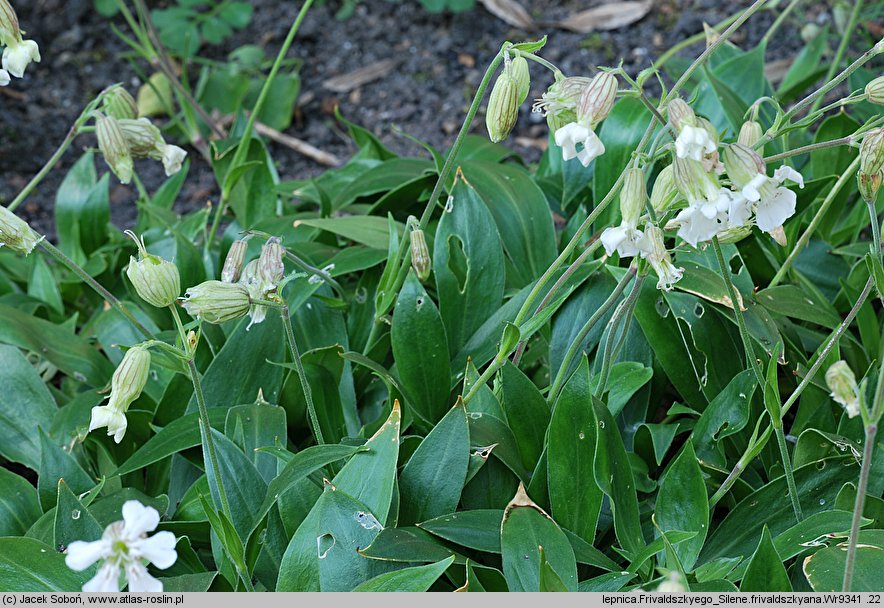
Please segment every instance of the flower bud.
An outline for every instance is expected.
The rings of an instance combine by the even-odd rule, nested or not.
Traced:
[[[423,282],[429,278],[431,269],[431,259],[423,230],[416,228],[412,230],[410,237],[411,261],[412,266],[419,280]]]
[[[738,137],[737,143],[751,148],[762,138],[763,130],[761,124],[756,121],[747,121],[742,124]],[[762,154],[762,150],[758,150],[758,154]]]
[[[121,128],[118,120],[110,116],[99,114],[96,120],[96,132],[99,148],[112,172],[117,176],[121,183],[126,184],[130,183],[134,172],[134,165],[127,141]]]
[[[884,128],[878,128],[866,133],[863,139],[860,149],[860,171],[872,175],[878,173],[884,165]]]
[[[14,251],[27,255],[32,251],[37,244],[46,237],[39,235],[24,221],[7,208],[0,204],[0,247],[7,246]]]
[[[266,294],[261,280],[259,274],[259,259],[254,259],[247,264],[243,270],[238,283],[245,288],[251,299],[263,299]],[[252,304],[249,310],[250,321],[247,330],[253,325],[263,322],[266,317],[267,311],[267,307],[263,305]]]
[[[680,98],[676,98],[671,101],[667,105],[669,121],[676,131],[680,131],[685,126],[692,126],[696,125],[696,116],[692,108]]]
[[[0,0],[0,44],[7,46],[21,39],[21,32],[16,12],[7,0]]]
[[[518,104],[521,105],[526,99],[530,91],[530,74],[527,60],[521,56],[515,56],[512,60],[508,68],[511,76],[518,88]]]
[[[182,305],[191,316],[211,324],[218,324],[243,317],[248,313],[251,302],[248,290],[241,284],[224,283],[220,281],[210,280],[186,290],[185,298],[181,299]]]
[[[670,291],[675,283],[682,278],[684,269],[674,267],[670,255],[665,246],[663,230],[652,224],[648,224],[644,230],[646,252],[642,254],[653,268],[658,277],[657,288],[666,291]]]
[[[674,179],[674,166],[670,164],[659,172],[653,185],[651,196],[651,204],[656,213],[663,213],[672,207],[673,203],[678,199],[679,194]]]
[[[857,174],[858,186],[859,191],[864,201],[870,204],[874,204],[877,199],[877,195],[884,177],[884,167],[875,174],[869,174],[860,170]]]
[[[550,130],[556,131],[566,124],[576,121],[576,106],[582,94],[592,81],[588,78],[582,77],[569,77],[556,80],[533,106],[533,111],[542,113],[546,117]]]
[[[721,244],[730,244],[738,242],[751,235],[752,233],[752,223],[747,223],[741,226],[731,227],[718,233],[717,236]],[[776,238],[778,237],[773,234],[778,231],[776,229],[770,233]],[[782,231],[782,226],[778,228]]]
[[[879,76],[868,83],[864,90],[867,100],[872,103],[878,105],[884,105],[884,76]]]
[[[617,78],[609,72],[598,72],[583,91],[578,101],[576,111],[578,122],[594,129],[596,125],[609,115],[615,102],[618,86]]]
[[[118,123],[123,134],[132,156],[139,158],[149,158],[162,161],[167,176],[173,175],[180,171],[186,152],[177,146],[166,144],[159,129],[146,118],[138,119],[120,119]]]
[[[681,194],[691,202],[702,200],[717,200],[720,186],[716,177],[705,170],[701,162],[676,157],[673,162],[674,170],[674,179],[676,186]]]
[[[840,360],[830,366],[825,375],[826,383],[831,392],[831,395],[834,400],[845,408],[849,418],[852,418],[859,414],[859,389],[853,372],[847,363],[844,360]]]
[[[285,269],[283,260],[285,253],[285,248],[282,246],[281,241],[278,237],[272,237],[266,241],[262,249],[258,264],[258,278],[260,282],[262,290],[265,294],[276,289],[285,274]]]
[[[221,281],[227,283],[235,283],[239,280],[243,267],[245,255],[247,251],[248,245],[246,238],[234,242],[228,251],[221,274]]]
[[[135,119],[138,115],[137,105],[135,99],[121,86],[115,86],[105,92],[103,97],[102,112],[117,119]]]
[[[738,189],[742,189],[760,174],[765,174],[766,170],[763,159],[749,147],[739,144],[724,145],[723,154],[723,160],[726,171],[732,182]]]
[[[680,574],[676,571],[671,571],[658,586],[655,591],[661,593],[683,593],[687,591],[687,588],[684,583]]]
[[[113,374],[111,388],[111,392],[107,406],[125,413],[131,403],[139,397],[147,381],[150,367],[151,357],[147,348],[139,345],[129,349],[125,354],[121,362]]]
[[[633,167],[627,169],[625,173],[624,182],[620,194],[620,206],[622,221],[623,224],[634,227],[636,226],[643,210],[647,199],[647,195],[645,181],[643,171],[637,168]]]
[[[180,281],[179,272],[175,264],[158,256],[148,253],[144,244],[143,238],[139,239],[133,232],[126,230],[126,234],[134,240],[139,250],[139,259],[130,256],[130,261],[126,272],[129,279],[139,296],[154,307],[163,308],[174,304],[180,294]]]
[[[506,70],[499,75],[492,90],[486,112],[486,127],[491,141],[496,143],[505,139],[515,125],[518,117],[520,93],[520,86]]]

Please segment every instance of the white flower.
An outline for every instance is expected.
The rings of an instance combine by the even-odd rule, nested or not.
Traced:
[[[557,145],[562,148],[563,159],[566,161],[577,158],[585,168],[597,157],[602,155],[605,151],[604,145],[592,129],[574,122],[567,124],[555,131],[554,139]],[[580,144],[581,150],[576,149]]]
[[[607,254],[611,255],[615,250],[619,253],[620,257],[631,257],[640,254],[643,249],[644,236],[642,232],[636,228],[625,223],[615,227],[609,227],[603,232],[600,238]]]
[[[175,563],[177,556],[175,549],[176,539],[172,532],[162,531],[148,538],[147,533],[153,531],[159,523],[159,514],[154,508],[145,506],[134,500],[125,502],[122,508],[123,521],[115,522],[106,528],[101,539],[93,542],[75,541],[68,546],[65,560],[68,567],[76,571],[83,571],[99,560],[105,560],[96,575],[82,587],[84,592],[120,592],[119,577],[122,569],[131,592],[163,592],[162,582],[150,575],[145,566],[145,562],[150,562],[160,569],[166,569]]]
[[[180,147],[166,144],[161,147],[162,151],[161,159],[165,170],[166,176],[171,176],[178,173],[182,169],[182,164],[188,153]]]
[[[680,211],[673,222],[679,226],[678,235],[695,248],[699,242],[710,240],[720,232],[729,228],[729,214],[734,194],[727,189],[721,188],[718,192],[716,199],[712,200],[702,198],[689,201],[689,207]]]
[[[8,71],[4,69],[0,69],[0,87],[8,85],[11,81],[11,77]]]
[[[716,143],[705,129],[701,127],[697,127],[686,124],[682,127],[675,141],[676,155],[680,158],[688,158],[697,161],[702,161],[705,155],[714,153],[717,148]]]
[[[115,443],[120,443],[126,432],[127,428],[127,419],[124,410],[109,404],[104,406],[96,406],[92,408],[89,432],[102,427],[107,427],[108,431],[106,435],[113,436]]]
[[[661,593],[683,593],[687,591],[679,573],[676,571],[671,571],[658,586],[654,591]]]
[[[2,68],[7,71],[12,75],[19,78],[23,77],[25,70],[31,61],[39,63],[41,59],[37,43],[32,40],[20,40],[12,41],[10,45],[4,50],[2,58]]]
[[[747,184],[741,189],[741,195],[748,201],[754,203],[756,223],[761,230],[769,233],[781,226],[790,217],[795,213],[797,195],[791,190],[780,185],[788,180],[798,183],[800,188],[804,187],[803,176],[790,167],[783,166],[775,170],[773,178],[759,173]]]
[[[650,224],[646,226],[644,244],[645,251],[642,252],[642,257],[648,261],[658,276],[657,288],[666,291],[670,291],[674,283],[678,282],[683,276],[684,269],[675,267],[672,262],[663,240],[663,232],[656,226]]]

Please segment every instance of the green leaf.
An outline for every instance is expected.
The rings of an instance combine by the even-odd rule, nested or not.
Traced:
[[[9,536],[23,536],[28,530],[40,517],[42,513],[40,509],[36,488],[26,480],[5,468],[0,468],[0,537]]]
[[[418,527],[446,540],[465,547],[488,553],[501,553],[500,538],[501,524],[504,512],[496,509],[480,509],[476,510],[460,511],[420,523]]]
[[[450,353],[452,357],[500,307],[503,299],[505,280],[504,258],[500,238],[490,213],[474,189],[462,179],[456,179],[446,210],[439,222],[434,243],[433,265],[438,295],[440,313],[446,329]]]
[[[396,479],[396,469],[399,450],[401,414],[400,407],[396,401],[387,420],[366,444],[368,451],[356,453],[334,478],[331,484],[364,504],[384,526],[390,511]]]
[[[382,574],[355,587],[352,591],[357,592],[426,592],[454,561],[454,555],[439,562],[422,566],[416,566]]]
[[[819,299],[807,291],[793,285],[783,285],[761,290],[756,295],[757,301],[763,306],[772,312],[791,318],[819,324],[829,329],[833,329],[841,323],[841,317],[829,302]]]
[[[838,175],[842,174],[857,155],[859,149],[849,146],[836,146],[820,150],[811,155],[810,163],[813,177],[818,178],[834,174]],[[821,122],[814,136],[814,143],[823,142],[853,134],[861,125],[844,112],[833,114]]]
[[[198,413],[191,413],[176,419],[171,422],[138,448],[113,474],[118,475],[124,475],[143,468],[179,452],[198,446],[201,442],[200,422]],[[222,427],[228,410],[210,409],[209,414],[210,425],[214,428]]]
[[[568,592],[569,590],[550,564],[546,557],[544,549],[540,547],[540,559],[539,592]]]
[[[93,480],[68,451],[65,450],[48,436],[41,427],[38,432],[41,449],[38,483],[37,487],[40,504],[44,512],[48,511],[56,505],[59,480],[63,479],[73,492],[78,495],[91,489],[96,484]]]
[[[452,550],[445,547],[429,533],[417,528],[386,528],[379,533],[370,546],[359,550],[360,554],[371,559],[399,562],[433,562],[446,559],[451,556],[455,556],[457,563],[463,563],[463,558],[456,556]]]
[[[840,592],[842,589],[847,553],[846,547],[838,546],[823,549],[810,556],[803,564],[803,571],[814,592]],[[884,570],[884,550],[880,546],[857,546],[856,560],[850,592],[874,592],[879,593],[881,589],[881,574]]]
[[[564,386],[556,402],[549,428],[547,467],[550,502],[552,513],[556,521],[589,543],[593,543],[602,502],[603,493],[594,478],[597,437],[597,422],[592,410],[587,404],[587,398],[591,393],[587,358],[583,357],[579,367]]]
[[[541,582],[541,549],[544,553],[549,567],[553,569],[568,591],[577,591],[577,574],[576,561],[573,550],[564,533],[554,521],[527,496],[522,485],[506,509],[501,526],[500,539],[503,569],[510,591],[539,591]]]
[[[75,572],[66,566],[64,556],[47,545],[29,538],[14,538],[0,538],[0,588],[5,592],[78,592],[90,577],[89,572]]]
[[[299,219],[298,223],[305,226],[309,226],[336,234],[347,240],[354,241],[374,249],[386,250],[389,239],[389,231],[388,222],[385,217],[369,216],[342,216],[333,218],[311,219]],[[400,235],[404,229],[401,223],[395,223],[397,231]]]
[[[369,546],[383,527],[365,504],[352,498],[341,489],[328,484],[323,493],[292,538],[285,552],[280,567],[276,591],[349,591],[361,583],[381,574],[398,568],[397,564],[365,558],[358,553],[359,548]]]
[[[0,386],[4,386],[4,395],[0,403],[0,454],[11,461],[18,462],[34,470],[39,470],[41,450],[39,436],[33,431],[37,427],[49,429],[57,409],[50,393],[40,376],[18,349],[11,346],[0,345]]]
[[[696,448],[697,456],[702,460],[721,467],[725,467],[726,463],[722,442],[724,438],[739,432],[746,426],[749,418],[749,406],[757,384],[753,370],[746,370],[735,376],[724,389],[709,404],[702,414],[694,427],[691,438]]]
[[[82,156],[68,172],[57,191],[54,208],[55,223],[59,247],[64,252],[81,263],[86,261],[85,255],[90,254],[107,241],[108,227],[110,220],[110,211],[108,193],[108,177],[104,176],[101,181],[97,180],[93,152],[89,151]]]
[[[826,48],[829,37],[829,28],[827,24],[799,53],[793,62],[778,88],[776,98],[782,103],[792,100],[819,78],[821,72],[825,72],[826,66],[821,64],[821,60]]]
[[[422,419],[434,423],[441,419],[449,407],[451,372],[446,334],[439,311],[411,270],[399,294],[394,313],[391,334],[391,343],[399,379],[413,401],[408,403]]]
[[[792,586],[783,563],[774,546],[767,526],[765,525],[762,531],[761,539],[744,575],[740,587],[740,592],[792,592]]]
[[[71,542],[79,540],[84,541],[92,541],[100,539],[104,530],[92,514],[73,493],[63,479],[58,482],[58,499],[55,513],[54,534],[54,547],[67,547]]]
[[[585,581],[581,581],[578,586],[578,591],[583,592],[614,592],[619,591],[635,576],[630,573],[610,572]]]
[[[507,361],[501,371],[501,402],[506,418],[516,440],[525,467],[534,470],[543,450],[547,428],[550,424],[551,414],[545,399],[537,387],[518,367]]]
[[[460,398],[456,404],[423,440],[404,468],[399,478],[400,509],[399,516],[399,525],[409,525],[456,511],[465,481],[469,458],[470,439],[466,413],[463,403]]]
[[[228,410],[225,425],[225,435],[234,440],[261,475],[268,484],[277,474],[277,460],[270,454],[260,452],[257,448],[284,444],[287,436],[286,414],[284,409],[259,399],[257,403],[237,406]]]
[[[679,455],[669,467],[660,482],[660,489],[657,497],[655,513],[657,523],[663,531],[678,530],[698,533],[695,537],[678,544],[674,549],[685,571],[691,571],[703,546],[709,526],[709,517],[708,500],[703,474],[699,466],[692,444],[689,440]]]

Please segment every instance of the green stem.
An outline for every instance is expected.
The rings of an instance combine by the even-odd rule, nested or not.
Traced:
[[[769,287],[774,287],[781,282],[799,254],[803,251],[828,210],[841,190],[855,173],[859,165],[859,157],[857,157],[839,178],[825,198],[807,228],[801,235],[778,271],[770,282]]]
[[[855,0],[845,31],[840,36],[841,40],[834,57],[830,63],[825,79],[826,82],[831,81],[837,71],[840,67],[845,55],[848,46],[853,37],[853,32],[859,17],[863,4],[863,0]],[[818,107],[822,100],[822,95],[816,99],[811,107],[810,112],[812,112]]]
[[[749,445],[746,450],[722,484],[709,500],[710,509],[716,505],[727,493],[752,461],[764,447],[769,439],[772,430],[772,426],[768,425],[760,437],[756,440],[750,441]]]
[[[869,202],[867,205],[870,217],[870,223],[873,240],[872,253],[880,260],[882,255],[881,242],[880,225],[875,204],[874,202]]]
[[[299,349],[296,340],[291,321],[289,308],[287,304],[283,304],[280,308],[280,311],[285,329],[287,341],[290,348],[291,353],[301,384],[306,403],[309,419],[317,444],[321,445],[325,443],[319,423],[312,395],[312,391],[310,386],[302,363]]]
[[[629,328],[629,321],[642,286],[645,279],[645,275],[640,275],[635,280],[629,295],[617,308],[609,323],[609,330],[604,349],[602,363],[602,368],[599,375],[599,379],[595,394],[599,400],[605,391],[607,382],[616,353],[614,352],[615,336],[619,327],[621,318],[623,319],[623,329],[618,341],[624,339]]]
[[[782,422],[781,420],[773,425],[784,470],[789,494],[793,509],[797,522],[801,523],[803,516],[797,492],[797,487],[794,479],[794,475],[788,450],[786,443]]]
[[[792,0],[788,6],[781,12],[765,34],[762,40],[765,44],[771,39],[774,34],[782,25],[789,14],[797,5],[802,0]]]
[[[567,377],[573,361],[581,349],[582,344],[586,337],[601,317],[610,309],[620,296],[629,282],[636,275],[636,268],[634,264],[619,282],[606,300],[590,317],[581,328],[570,345],[561,363],[549,392],[548,399],[549,403],[554,403]]]
[[[222,186],[221,197],[213,218],[212,227],[207,237],[205,249],[209,250],[217,232],[221,217],[226,208],[232,188],[236,180],[229,180],[231,175],[244,161],[248,152],[250,142],[258,116],[269,94],[272,84],[275,79],[313,0],[305,0],[295,20],[292,24],[259,94],[258,98],[251,112],[233,158],[226,173]]]
[[[62,252],[44,239],[38,245],[55,260],[66,267],[88,285],[97,293],[109,304],[124,316],[130,323],[134,327],[147,339],[154,339],[153,334],[128,310],[127,310],[117,298],[101,285],[82,268]]]
[[[859,480],[857,488],[847,553],[843,583],[843,592],[851,591],[859,534],[870,473],[877,431],[877,423],[873,422],[865,426],[865,442]]]
[[[204,395],[202,390],[199,372],[194,361],[193,357],[189,357],[187,362],[189,374],[192,382],[199,412],[199,417],[204,439],[204,455],[208,460],[216,480],[222,511],[229,521],[233,521],[231,511],[219,465],[207,408]]]
[[[176,304],[173,304],[169,306],[176,324],[182,344],[182,349],[190,356],[192,356],[191,349],[187,338],[187,334],[179,314]]]
[[[792,149],[782,153],[766,157],[763,159],[765,163],[771,163],[802,154],[811,152],[816,150],[845,145],[850,145],[854,140],[854,136],[846,136],[846,137],[820,142]]]
[[[707,38],[706,32],[702,31],[689,37],[674,45],[662,54],[654,63],[654,68],[659,69],[668,61],[680,51],[694,44],[705,41]],[[742,13],[742,11],[729,16],[711,28],[716,32],[728,26],[738,19]]]
[[[746,355],[755,374],[757,381],[760,386],[765,386],[765,380],[763,371],[752,346],[751,337],[746,326],[741,307],[740,300],[737,296],[736,290],[732,282],[729,268],[724,258],[718,238],[714,237],[712,242],[719,266],[720,271],[728,293],[734,312]]]

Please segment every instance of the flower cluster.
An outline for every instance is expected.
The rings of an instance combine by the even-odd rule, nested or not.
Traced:
[[[121,571],[127,579],[129,592],[163,592],[163,583],[149,574],[144,562],[149,562],[159,569],[170,568],[177,561],[176,538],[172,532],[161,531],[148,538],[146,534],[156,529],[160,519],[157,509],[146,506],[135,500],[128,500],[122,506],[123,520],[110,524],[105,530],[101,539],[91,542],[75,541],[68,546],[65,560],[68,567],[76,571],[83,571],[99,560],[104,560],[95,576],[83,585],[82,592],[119,592]]]
[[[2,54],[2,68],[0,68],[0,86],[5,86],[9,84],[12,77],[22,78],[28,65],[32,62],[39,63],[41,59],[38,46],[35,41],[23,39],[23,33],[20,28],[16,12],[7,0],[0,0],[0,45],[5,47]]]

